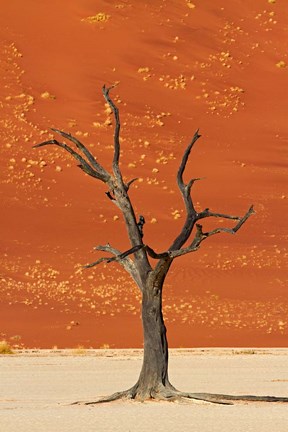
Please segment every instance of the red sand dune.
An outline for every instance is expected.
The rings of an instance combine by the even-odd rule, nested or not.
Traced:
[[[13,0],[2,5],[0,17],[0,58],[1,224],[0,337],[27,347],[73,347],[80,344],[86,346],[141,347],[140,294],[125,274],[114,264],[83,271],[79,265],[95,261],[94,245],[108,242],[123,250],[129,248],[123,223],[117,210],[105,196],[105,186],[82,174],[68,155],[55,148],[32,150],[32,145],[52,137],[49,127],[57,127],[75,134],[89,147],[107,168],[111,163],[113,126],[101,93],[101,85],[121,82],[112,93],[119,106],[122,123],[122,171],[127,178],[141,177],[130,191],[137,213],[146,217],[145,241],[158,251],[164,250],[180,230],[184,217],[182,201],[176,186],[175,175],[182,153],[198,126],[203,137],[194,148],[186,176],[205,178],[194,186],[193,196],[199,210],[209,206],[212,210],[243,215],[253,202],[257,213],[235,236],[223,235],[206,242],[198,252],[175,261],[165,288],[164,306],[170,346],[287,346],[288,324],[287,271],[287,134],[288,12],[285,2],[264,0],[242,1],[175,0],[138,2],[134,1],[44,0],[40,2]],[[92,16],[99,18],[95,23],[86,19]]]

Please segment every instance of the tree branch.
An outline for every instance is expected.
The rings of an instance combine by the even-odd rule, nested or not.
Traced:
[[[238,220],[238,223],[232,228],[217,228],[213,230],[204,233],[202,229],[202,225],[196,223],[196,231],[195,236],[191,244],[186,248],[176,250],[171,252],[171,257],[174,258],[184,255],[188,253],[193,252],[199,249],[201,243],[206,239],[210,237],[219,233],[223,233],[234,234],[238,231],[251,215],[255,213],[253,206],[252,205],[243,217],[233,216],[227,216],[228,219]]]
[[[186,185],[183,179],[183,176],[190,154],[193,147],[196,142],[201,136],[198,129],[195,133],[190,144],[188,146],[185,151],[180,165],[178,170],[177,177],[177,182],[178,186],[183,198],[186,209],[186,219],[183,227],[180,233],[168,250],[176,250],[181,248],[183,244],[187,241],[192,231],[194,224],[196,220],[196,213],[191,196],[191,188],[195,181],[201,179],[191,179]]]
[[[99,250],[112,253],[116,256],[112,257],[107,257],[101,258],[95,263],[89,264],[83,267],[92,267],[104,261],[104,260],[108,263],[115,261],[119,261],[119,262],[123,260],[130,255],[144,248],[144,245],[137,245],[122,253],[119,251],[113,248],[108,244],[104,246],[99,245],[93,249],[98,250]]]
[[[83,157],[76,152],[70,147],[67,144],[56,141],[58,140],[52,139],[54,140],[49,140],[33,146],[33,148],[37,148],[42,147],[48,145],[55,145],[62,148],[72,155],[74,158],[80,162],[80,165],[77,166],[82,169],[85,173],[106,183],[107,181],[106,177],[105,177],[99,172],[92,168]],[[109,175],[108,172],[107,175]]]
[[[120,130],[120,124],[119,111],[109,95],[110,90],[116,86],[108,87],[104,85],[102,90],[105,99],[113,112],[115,120],[114,141],[113,171],[116,179],[113,186],[112,191],[115,198],[116,202],[112,201],[119,207],[122,212],[125,222],[132,248],[143,244],[141,234],[138,227],[134,210],[127,192],[134,179],[126,185],[124,183],[119,165],[120,151],[120,142],[119,138]],[[151,269],[144,246],[136,252],[135,268],[136,266],[140,276],[144,280],[147,274]]]
[[[125,186],[127,193],[130,187],[134,182],[138,180],[138,178],[134,178],[130,180],[130,182],[129,180]]]
[[[94,250],[99,251],[108,252],[115,256],[113,257],[101,257],[96,261],[90,264],[83,266],[85,268],[89,268],[94,267],[99,264],[103,262],[110,263],[115,261],[119,263],[131,276],[139,287],[141,290],[141,280],[138,272],[136,267],[134,263],[128,256],[132,254],[137,252],[145,246],[139,245],[134,247],[122,253],[118,250],[114,248],[109,244],[103,245],[99,245],[94,248]]]
[[[109,252],[116,256],[112,257],[107,257],[101,258],[95,263],[89,264],[84,268],[89,267],[91,267],[100,263],[104,261],[104,260],[108,263],[115,261],[120,261],[127,257],[129,255],[138,251],[142,249],[145,249],[150,257],[154,259],[159,259],[173,256],[173,252],[171,251],[167,251],[160,253],[155,252],[150,246],[144,244],[135,246],[127,251],[123,253],[122,253],[118,250],[111,247],[110,244],[108,244],[103,246],[101,245],[95,247],[94,250],[100,251]],[[130,259],[131,263],[133,263],[132,259],[131,261]]]
[[[213,230],[204,233],[201,225],[196,223],[196,232],[193,240],[189,246],[185,248],[181,249],[173,250],[170,249],[164,252],[157,253],[149,246],[145,244],[145,249],[151,258],[161,260],[169,258],[172,260],[177,257],[193,252],[199,249],[201,243],[207,238],[219,233],[224,233],[235,234],[241,227],[251,215],[255,213],[252,205],[243,217],[238,216],[234,216],[215,214],[210,214],[217,217],[224,217],[224,216],[228,219],[238,220],[238,223],[232,228],[217,228]]]
[[[87,158],[92,167],[100,174],[107,183],[110,178],[110,174],[96,161],[94,157],[88,149],[76,138],[70,134],[55,128],[51,128],[52,131],[57,133],[74,143],[77,147]]]
[[[106,85],[104,85],[102,89],[103,94],[106,101],[109,105],[113,112],[115,121],[114,138],[114,149],[113,166],[113,170],[114,174],[120,185],[124,186],[123,181],[122,174],[119,167],[120,149],[120,142],[119,138],[120,132],[120,122],[119,111],[118,109],[112,100],[109,95],[110,90],[114,88],[117,85],[114,85],[110,87],[106,87]]]
[[[177,178],[178,184],[181,190],[185,185],[183,179],[183,175],[186,167],[187,161],[188,163],[189,156],[193,146],[196,142],[201,136],[198,132],[199,132],[199,129],[198,128],[194,135],[191,142],[186,149],[183,156],[177,175]]]
[[[79,168],[89,175],[102,181],[105,183],[109,182],[111,178],[110,174],[99,164],[94,160],[93,167],[79,154],[72,149],[71,147],[64,143],[62,143],[54,139],[52,139],[33,146],[33,148],[37,148],[42,147],[48,145],[55,145],[65,150],[73,156],[77,160],[80,162]],[[75,137],[70,136],[70,140],[74,142],[73,140],[78,141],[87,152],[90,153],[83,144],[81,144]],[[69,135],[64,132],[58,131],[64,136]],[[90,157],[89,160],[90,162]]]
[[[171,257],[171,251],[168,251],[170,250],[160,253],[156,253],[152,248],[147,245],[145,245],[145,248],[149,256],[154,259],[164,259],[170,257]]]
[[[226,219],[235,220],[239,220],[242,218],[238,216],[226,215],[226,214],[211,212],[208,208],[203,211],[199,213],[198,212],[197,219],[198,220],[209,217],[213,217]]]
[[[240,217],[230,216],[226,216],[226,218],[231,219],[237,219],[238,221],[238,223],[232,229],[226,228],[217,228],[207,233],[206,233],[208,238],[209,237],[215,234],[223,232],[234,234],[238,231],[250,216],[255,213],[253,206],[253,204],[242,218]],[[223,214],[222,217],[224,217]]]
[[[117,250],[119,249],[114,248],[108,243],[105,245],[99,245],[94,247],[94,250],[99,251],[111,253],[112,255],[117,256],[121,255],[121,251]]]

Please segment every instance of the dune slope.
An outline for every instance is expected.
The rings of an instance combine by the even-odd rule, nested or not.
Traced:
[[[48,128],[57,127],[73,134],[83,141],[106,167],[110,167],[113,151],[113,120],[100,92],[103,84],[120,83],[112,94],[120,109],[122,125],[122,170],[126,178],[140,177],[130,192],[137,213],[146,217],[145,239],[157,252],[166,249],[181,228],[185,216],[181,199],[176,186],[175,175],[183,152],[198,126],[202,135],[193,152],[186,175],[204,178],[194,187],[193,196],[197,209],[210,208],[224,213],[243,214],[253,202],[257,213],[235,237],[223,235],[206,242],[200,251],[175,262],[166,284],[164,306],[171,346],[286,346],[288,330],[287,267],[287,123],[286,119],[287,83],[287,39],[288,13],[282,1],[256,0],[252,2],[236,0],[211,2],[207,0],[137,2],[120,0],[116,2],[81,0],[66,1],[46,0],[41,2],[12,0],[2,7],[0,19],[0,76],[1,207],[0,222],[2,227],[0,297],[0,336],[16,344],[31,347],[60,347],[87,346],[140,347],[142,343],[140,315],[140,294],[125,274],[114,264],[83,271],[81,265],[95,260],[94,245],[109,242],[121,250],[129,247],[124,226],[117,210],[106,197],[104,186],[83,174],[69,156],[55,148],[33,150],[31,146],[54,136]]]

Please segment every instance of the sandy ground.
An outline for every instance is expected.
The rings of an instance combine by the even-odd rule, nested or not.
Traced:
[[[149,431],[154,430],[166,432],[177,430],[199,432],[222,431],[286,432],[288,427],[287,406],[279,404],[242,404],[231,406],[225,406],[203,403],[155,403],[117,402],[90,407],[80,406],[70,406],[69,403],[78,400],[92,400],[96,397],[127,388],[135,382],[141,366],[141,352],[136,350],[87,351],[84,355],[76,355],[71,351],[51,353],[47,351],[0,357],[1,386],[0,393],[1,431],[10,432],[31,432],[126,431]],[[170,379],[176,387],[189,391],[240,394],[270,395],[287,396],[288,390],[288,350],[257,350],[200,349],[196,350],[172,350],[170,357]]]

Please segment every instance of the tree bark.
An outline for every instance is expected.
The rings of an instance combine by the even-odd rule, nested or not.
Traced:
[[[137,397],[144,400],[146,399],[153,398],[166,387],[170,385],[168,378],[168,346],[166,332],[162,310],[162,294],[163,284],[155,281],[148,278],[147,284],[143,291],[142,298],[142,320],[144,339],[144,352],[142,369],[140,375],[137,385]]]

